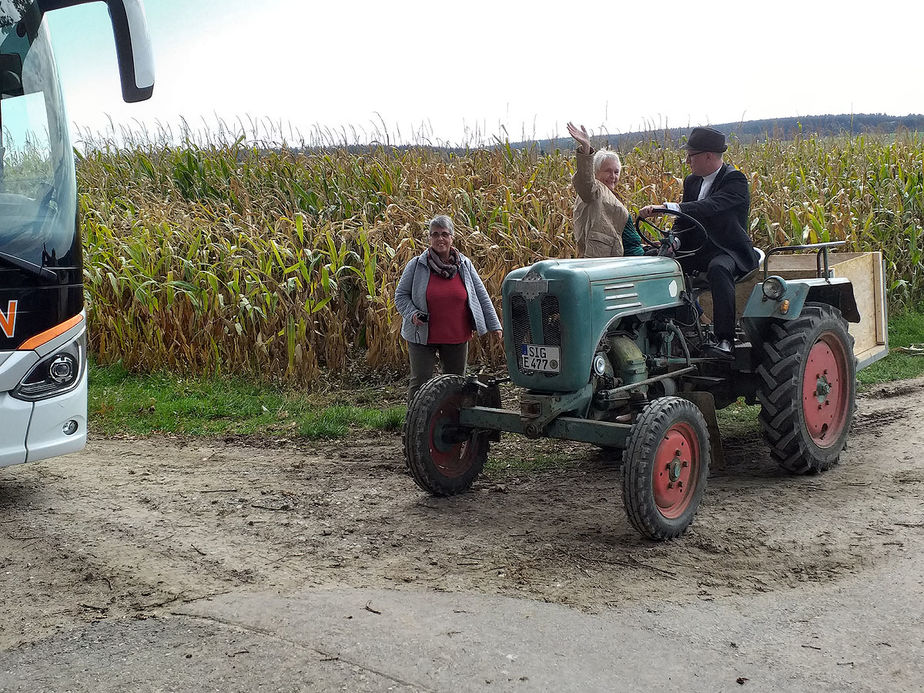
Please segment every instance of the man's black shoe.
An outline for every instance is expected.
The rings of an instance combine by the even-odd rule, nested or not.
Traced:
[[[728,359],[733,358],[733,346],[732,342],[726,339],[721,339],[716,344],[706,345],[705,350],[710,356]]]

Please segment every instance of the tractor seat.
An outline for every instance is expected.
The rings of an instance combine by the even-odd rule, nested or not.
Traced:
[[[747,282],[754,278],[761,269],[766,257],[763,251],[755,247],[754,250],[758,256],[758,263],[755,268],[735,280],[736,284]],[[697,273],[691,276],[691,288],[697,292],[709,289],[708,281],[705,273]]]

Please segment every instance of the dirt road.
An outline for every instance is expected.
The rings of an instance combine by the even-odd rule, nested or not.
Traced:
[[[776,469],[758,439],[725,439],[727,468],[712,471],[705,501],[690,532],[680,540],[656,545],[639,538],[623,516],[618,469],[587,446],[566,448],[574,463],[547,471],[516,474],[497,472],[479,480],[470,494],[439,500],[421,493],[405,472],[397,433],[310,446],[268,441],[258,448],[244,440],[94,439],[84,453],[0,470],[0,572],[3,576],[0,650],[10,651],[90,622],[158,617],[204,596],[259,591],[283,594],[315,587],[437,590],[534,599],[574,607],[590,613],[621,606],[679,608],[693,603],[761,595],[784,603],[796,593],[885,570],[921,586],[908,603],[919,603],[924,584],[918,571],[924,544],[924,379],[881,386],[861,397],[849,447],[837,469],[815,477],[792,477]]]

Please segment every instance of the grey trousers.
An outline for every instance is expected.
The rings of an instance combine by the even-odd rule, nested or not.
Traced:
[[[455,374],[464,375],[467,361],[468,342],[460,344],[429,344],[425,345],[408,342],[410,366],[410,378],[408,390],[408,404],[423,384],[432,378],[435,370],[437,353],[441,364],[441,369],[444,374]]]

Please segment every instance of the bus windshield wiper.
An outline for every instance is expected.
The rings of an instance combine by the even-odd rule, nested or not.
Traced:
[[[23,259],[7,253],[0,251],[0,260],[14,267],[22,270],[34,276],[55,282],[58,282],[58,275],[50,270]]]

